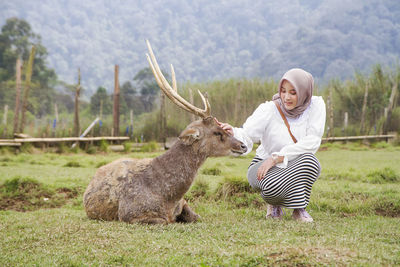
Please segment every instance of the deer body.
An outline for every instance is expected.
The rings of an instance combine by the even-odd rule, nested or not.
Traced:
[[[209,156],[219,156],[231,154],[240,154],[246,151],[245,146],[239,141],[223,132],[214,122],[211,117],[206,121],[197,121],[189,125],[181,135],[179,140],[165,153],[153,159],[120,159],[99,168],[89,185],[84,194],[84,205],[88,218],[106,220],[118,220],[130,223],[138,222],[145,223],[170,223],[178,221],[185,222],[192,222],[197,220],[199,216],[191,210],[183,197],[193,182],[199,168]],[[200,129],[201,136],[192,129]]]

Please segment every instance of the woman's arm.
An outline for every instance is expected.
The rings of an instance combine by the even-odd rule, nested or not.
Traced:
[[[285,146],[278,152],[272,154],[278,156],[283,156],[284,158],[283,162],[277,166],[281,167],[286,167],[288,161],[295,159],[298,155],[306,153],[316,153],[321,143],[321,139],[323,135],[325,126],[326,114],[326,109],[324,101],[321,97],[316,97],[312,104],[313,106],[307,123],[306,136],[305,136],[297,141],[299,142]]]
[[[233,127],[227,123],[222,123],[216,120],[217,124],[229,133],[233,135],[237,139],[243,142],[247,147],[247,152],[242,155],[245,155],[251,152],[254,142],[259,142],[261,138],[265,131],[265,129],[271,114],[271,108],[273,104],[272,102],[266,102],[258,106],[258,107],[249,118],[248,116],[246,121],[241,128]]]

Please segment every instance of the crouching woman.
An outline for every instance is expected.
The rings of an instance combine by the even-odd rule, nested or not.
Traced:
[[[313,222],[312,218],[306,210],[307,205],[309,204],[312,186],[320,174],[321,166],[315,154],[321,143],[321,139],[324,132],[326,113],[324,100],[318,96],[312,96],[314,83],[312,75],[301,69],[291,69],[285,73],[279,83],[278,93],[273,96],[272,101],[268,101],[260,105],[246,121],[242,128],[236,128],[226,123],[219,123],[222,128],[244,143],[248,147],[247,153],[251,152],[254,142],[261,142],[256,151],[256,155],[249,167],[247,177],[249,182],[252,187],[260,190],[262,198],[268,203],[267,218],[281,219],[283,215],[282,207],[293,209],[292,218],[304,222]]]

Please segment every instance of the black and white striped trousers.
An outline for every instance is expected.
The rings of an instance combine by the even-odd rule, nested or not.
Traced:
[[[252,161],[249,167],[247,176],[249,182],[252,187],[260,190],[262,198],[269,204],[282,206],[288,208],[296,209],[297,208],[304,208],[308,205],[310,197],[312,186],[320,174],[321,167],[317,158],[312,153],[306,153],[293,160],[288,162],[287,168],[279,168],[275,166],[270,169],[262,180],[258,182],[257,175],[257,170],[265,160],[255,157]]]

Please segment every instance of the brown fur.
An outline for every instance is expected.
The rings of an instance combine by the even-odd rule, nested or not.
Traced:
[[[204,163],[207,157],[214,156],[223,156],[231,154],[240,154],[246,152],[246,147],[239,141],[229,135],[216,125],[212,117],[191,123],[182,133],[177,142],[165,153],[154,159],[120,159],[99,168],[91,181],[84,194],[84,207],[89,218],[104,220],[118,220],[130,223],[138,222],[151,224],[179,222],[194,222],[200,217],[190,209],[183,197],[190,187],[200,166]]]

